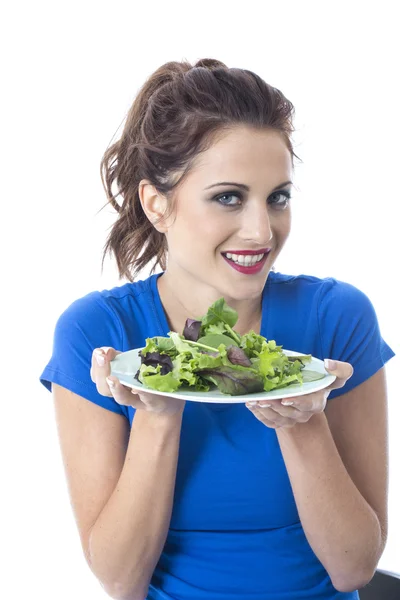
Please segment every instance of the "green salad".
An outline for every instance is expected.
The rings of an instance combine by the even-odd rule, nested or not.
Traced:
[[[198,392],[206,392],[216,387],[224,394],[235,396],[273,390],[305,382],[324,378],[324,374],[303,369],[311,360],[311,355],[287,356],[282,351],[282,346],[278,346],[274,340],[269,340],[251,330],[242,336],[233,329],[238,319],[237,312],[226,304],[222,297],[210,306],[205,316],[198,320],[187,319],[182,336],[176,332],[170,331],[167,337],[154,337],[146,339],[146,346],[139,353],[142,364],[134,377],[147,388],[165,392],[174,392],[180,388]]]

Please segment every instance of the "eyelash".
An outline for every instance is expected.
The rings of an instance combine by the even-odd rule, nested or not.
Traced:
[[[235,208],[241,205],[243,201],[242,193],[236,191],[229,191],[219,195],[213,198],[213,200],[218,202],[220,205]],[[286,190],[281,190],[274,193],[269,197],[277,195],[285,197],[285,202],[281,203],[277,202],[273,202],[270,204],[278,210],[282,210],[286,208],[290,202],[291,196],[290,192]],[[235,196],[241,200],[241,204],[229,204],[221,202],[221,198],[228,197],[230,196]]]

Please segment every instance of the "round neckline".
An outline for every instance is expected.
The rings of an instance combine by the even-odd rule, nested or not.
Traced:
[[[150,278],[150,284],[156,317],[160,332],[163,337],[167,337],[170,330],[166,314],[160,296],[157,283],[159,277],[163,275],[163,272],[153,274]],[[267,288],[270,282],[270,275],[275,272],[270,271],[262,292],[262,308],[260,328],[260,335],[263,335],[263,331],[267,329],[268,312],[267,307],[269,295],[267,293]]]

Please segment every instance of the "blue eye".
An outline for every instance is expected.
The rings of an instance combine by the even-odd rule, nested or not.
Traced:
[[[231,207],[239,206],[242,202],[242,198],[240,194],[231,192],[227,192],[216,197],[214,199],[222,205],[225,206],[233,206]],[[238,198],[239,202],[234,203],[228,202],[223,201],[224,198],[233,198],[231,197]]]
[[[287,208],[291,198],[291,196],[290,192],[285,190],[275,192],[270,196],[269,201],[269,205],[270,204],[275,208],[279,209],[283,209]],[[270,199],[273,198],[272,202]]]
[[[273,193],[268,199],[268,204],[274,208],[278,210],[286,209],[288,205],[291,198],[290,192],[286,190],[281,190]],[[221,194],[213,198],[213,200],[219,202],[222,206],[233,207],[237,207],[243,204],[243,200],[242,195],[235,191],[231,191]],[[229,200],[233,198],[239,199],[235,203]]]

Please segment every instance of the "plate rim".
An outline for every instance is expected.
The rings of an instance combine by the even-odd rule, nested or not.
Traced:
[[[323,360],[312,355],[312,361],[316,361],[324,370],[326,375],[323,379],[317,380],[312,388],[303,386],[310,386],[315,382],[307,382],[301,385],[301,391],[290,392],[290,386],[277,390],[272,390],[269,392],[259,392],[235,396],[231,396],[224,394],[218,390],[218,394],[214,396],[205,396],[205,394],[213,394],[213,391],[205,392],[196,392],[188,390],[184,391],[166,392],[151,389],[136,381],[133,383],[126,378],[127,374],[113,370],[112,366],[118,361],[119,356],[141,351],[145,346],[122,352],[110,363],[111,369],[111,375],[116,377],[122,384],[138,392],[143,391],[157,395],[161,395],[189,401],[224,404],[242,404],[253,398],[255,402],[263,399],[272,401],[287,398],[299,397],[316,392],[320,391],[330,385],[336,380],[336,376],[329,374],[325,369]],[[290,356],[305,355],[303,353],[282,348],[282,352]],[[128,377],[132,378],[135,376],[129,373]],[[291,388],[299,388],[298,384]],[[273,396],[270,393],[276,392]]]

